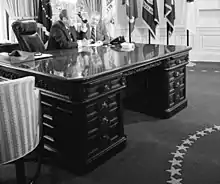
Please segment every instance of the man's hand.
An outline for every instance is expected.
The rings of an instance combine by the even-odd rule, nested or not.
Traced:
[[[90,39],[88,41],[90,45],[93,41],[93,39]]]
[[[80,29],[80,31],[85,32],[83,33],[87,32],[88,28],[86,24],[84,23],[82,23]]]
[[[88,46],[91,42],[91,40],[84,39],[82,40],[78,40],[77,43],[78,41],[78,46],[81,47]]]

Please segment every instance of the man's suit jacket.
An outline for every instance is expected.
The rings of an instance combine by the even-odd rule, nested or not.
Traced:
[[[100,41],[99,40],[104,42],[105,43],[109,43],[110,41],[110,39],[108,35],[107,30],[105,25],[101,23],[99,23],[96,27],[96,41]],[[87,26],[88,29],[86,33],[81,33],[82,39],[84,38],[89,39],[91,39],[91,27],[88,23]]]
[[[59,20],[60,21],[55,22],[51,28],[50,33],[47,50],[62,49],[68,49],[75,48],[78,46],[77,41],[80,37],[80,33],[77,32],[75,28],[76,27],[70,27],[69,30],[66,28],[63,22]]]

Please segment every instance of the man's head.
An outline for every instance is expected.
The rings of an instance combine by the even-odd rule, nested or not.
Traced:
[[[99,23],[101,16],[99,12],[93,12],[92,11],[91,18],[90,22],[91,26],[95,26]]]
[[[59,15],[60,20],[64,23],[65,26],[69,27],[70,23],[70,19],[68,10],[67,9],[63,9],[63,11],[62,9]]]

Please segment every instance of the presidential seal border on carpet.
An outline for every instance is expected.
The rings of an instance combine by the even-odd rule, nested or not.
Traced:
[[[167,170],[166,171],[170,173],[169,179],[167,182],[167,183],[174,184],[182,184],[181,181],[183,180],[182,177],[181,170],[182,172],[182,163],[184,160],[184,155],[188,154],[187,153],[187,149],[188,149],[200,138],[209,135],[213,132],[220,131],[220,126],[214,125],[213,127],[209,128],[205,128],[204,130],[200,131],[196,131],[196,133],[192,135],[189,135],[187,139],[181,141],[183,142],[179,145],[175,147],[179,148],[174,152],[170,153],[173,155],[173,159],[168,161],[171,165],[169,169]]]

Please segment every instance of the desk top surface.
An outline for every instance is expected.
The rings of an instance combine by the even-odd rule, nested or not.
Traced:
[[[191,49],[190,47],[169,45],[169,46],[164,45],[144,44],[136,44],[135,50],[128,52],[117,48],[105,46],[97,47],[89,47],[81,49],[61,50],[48,51],[47,53],[54,55],[50,58],[32,61],[12,65],[19,69],[23,69],[57,78],[77,80],[82,79],[88,79],[102,74],[111,72],[115,70],[123,69],[138,65],[144,63],[151,63],[152,61],[167,57],[171,55],[189,51]]]

